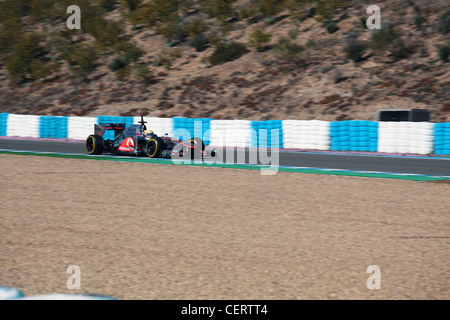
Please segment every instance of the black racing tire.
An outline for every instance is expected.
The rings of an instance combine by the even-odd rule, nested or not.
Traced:
[[[197,147],[201,145],[202,147],[202,151],[206,150],[205,149],[205,145],[202,139],[198,138],[199,137],[195,137],[188,140],[188,142],[192,144],[190,145],[195,145]]]
[[[165,145],[161,138],[157,137],[154,137],[149,140],[148,141],[146,145],[146,151],[147,155],[151,158],[158,158],[162,155],[161,154],[164,149]]]
[[[189,142],[195,148],[190,149],[191,160],[198,159],[202,159],[203,157],[203,152],[205,149],[205,145],[201,138],[197,138],[199,137],[195,137],[188,140],[188,144]],[[201,150],[200,148],[201,145]]]
[[[104,149],[104,139],[99,135],[91,135],[86,139],[85,146],[86,150],[88,154],[93,155],[100,155],[103,153]]]

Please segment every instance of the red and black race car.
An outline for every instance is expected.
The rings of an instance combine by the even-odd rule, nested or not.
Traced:
[[[94,125],[94,134],[89,136],[86,140],[85,145],[87,153],[91,155],[100,155],[103,153],[107,153],[127,155],[146,155],[151,158],[169,158],[176,157],[181,158],[202,159],[205,154],[205,146],[203,142],[200,138],[192,138],[186,141],[181,141],[177,139],[165,136],[159,137],[146,127],[145,122],[142,116],[139,124],[133,124],[128,127],[123,123],[102,123]],[[106,130],[114,130],[114,140],[102,139]],[[213,149],[210,156],[214,157],[215,153]]]

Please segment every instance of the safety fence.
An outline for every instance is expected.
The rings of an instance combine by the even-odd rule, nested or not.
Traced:
[[[216,147],[240,147],[247,148],[254,147],[259,148],[263,147],[292,149],[371,152],[450,155],[450,123],[412,122],[378,122],[357,120],[332,122],[316,120],[273,120],[261,121],[239,120],[218,120],[207,118],[190,119],[177,117],[172,118],[144,117],[147,127],[160,136],[166,135],[180,139],[187,139],[191,137],[201,137],[206,145],[212,145]],[[0,136],[84,140],[90,135],[94,133],[94,124],[105,123],[124,123],[128,125],[139,123],[140,117],[101,116],[95,117],[65,117],[7,114],[3,112],[0,116]],[[113,139],[113,131],[104,134],[104,139]]]

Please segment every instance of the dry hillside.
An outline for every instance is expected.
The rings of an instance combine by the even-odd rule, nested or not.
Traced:
[[[190,7],[177,10],[177,18],[188,30],[176,38],[164,34],[164,28],[146,24],[144,20],[130,18],[131,10],[120,1],[104,12],[103,18],[109,25],[120,24],[121,28],[116,37],[117,42],[132,43],[143,52],[137,58],[117,67],[117,62],[128,51],[112,46],[99,45],[100,35],[86,32],[82,6],[82,30],[61,36],[67,29],[65,9],[61,4],[61,17],[44,20],[34,14],[21,16],[23,38],[32,33],[40,34],[41,55],[50,62],[58,65],[54,72],[35,72],[32,65],[29,73],[17,78],[11,75],[14,50],[20,47],[20,41],[13,44],[0,61],[0,112],[83,116],[106,115],[143,115],[166,117],[207,117],[217,119],[317,119],[328,120],[361,119],[376,120],[376,110],[387,108],[426,108],[432,110],[432,119],[437,122],[450,121],[450,64],[444,50],[450,51],[450,13],[447,0],[407,0],[377,1],[382,13],[383,28],[386,38],[374,43],[378,31],[371,31],[363,24],[369,16],[365,11],[372,1],[342,1],[329,17],[318,8],[319,4],[337,1],[277,1],[285,4],[269,14],[262,12],[259,1],[245,0],[231,1],[231,13],[225,17],[215,17],[205,11],[204,6],[221,0],[190,1]],[[67,41],[67,47],[90,48],[95,59],[93,69],[81,75],[77,67],[82,64],[76,57],[67,58],[60,46],[63,41]],[[211,58],[218,47],[234,43],[244,43],[247,49],[236,60],[215,64]],[[206,39],[203,51],[198,51],[191,46],[193,37],[200,35]],[[270,34],[268,43],[263,41],[258,49],[252,45],[257,29],[261,35]],[[351,44],[361,45],[362,50],[355,49],[356,57],[343,50]],[[156,1],[138,1],[142,7],[147,3],[160,2]],[[7,21],[4,17],[1,23],[4,32]],[[155,24],[163,27],[166,21]]]

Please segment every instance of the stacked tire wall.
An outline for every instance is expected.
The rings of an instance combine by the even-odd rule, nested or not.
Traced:
[[[276,148],[310,150],[372,152],[412,154],[423,154],[450,155],[450,123],[410,122],[393,122],[347,121],[332,122],[316,120],[275,120],[261,121],[239,120],[216,120],[208,118],[191,119],[187,118],[168,118],[144,117],[148,129],[152,130],[159,136],[167,135],[176,138],[187,139],[191,137],[199,137],[203,139],[206,145],[211,145],[215,147],[268,148]],[[64,139],[84,141],[88,136],[94,133],[94,125],[101,123],[124,123],[128,125],[140,123],[141,117],[123,117],[109,116],[87,117],[63,117],[7,114],[3,112],[0,116],[0,136],[31,138],[47,138]],[[104,139],[113,139],[113,131],[106,131]]]
[[[434,127],[434,153],[437,155],[450,155],[450,123],[437,123]]]

